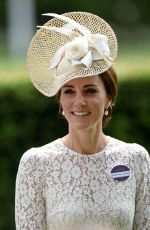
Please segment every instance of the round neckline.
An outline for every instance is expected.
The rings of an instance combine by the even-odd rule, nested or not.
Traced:
[[[101,155],[104,153],[105,153],[106,150],[110,147],[112,138],[110,136],[106,136],[108,141],[105,147],[101,150],[95,153],[91,154],[83,154],[75,151],[68,147],[63,143],[61,138],[58,139],[60,145],[63,146],[64,149],[66,149],[66,152],[69,152],[78,156],[85,157],[93,157]]]

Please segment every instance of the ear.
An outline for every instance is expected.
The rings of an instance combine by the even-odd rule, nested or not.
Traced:
[[[112,106],[112,97],[109,95],[108,94],[106,101],[106,108],[108,108]]]

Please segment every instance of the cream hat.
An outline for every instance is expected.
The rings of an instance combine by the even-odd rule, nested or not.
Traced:
[[[85,12],[71,12],[60,15],[51,13],[43,15],[54,17],[45,24],[37,31],[30,44],[27,56],[27,64],[30,78],[34,86],[43,94],[50,97],[55,95],[64,84],[72,79],[80,77],[86,77],[102,73],[104,72],[114,64],[117,54],[117,39],[110,25],[101,18],[93,14]]]

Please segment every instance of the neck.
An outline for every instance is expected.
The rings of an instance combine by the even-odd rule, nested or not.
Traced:
[[[97,128],[96,130],[75,130],[69,129],[69,133],[63,139],[63,143],[68,147],[74,151],[79,153],[89,155],[89,154],[93,154],[100,151],[105,148],[105,147],[107,144],[107,139],[103,132],[101,131]]]

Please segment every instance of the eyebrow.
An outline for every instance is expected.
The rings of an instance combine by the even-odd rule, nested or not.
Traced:
[[[96,84],[86,84],[88,85],[84,85],[83,88],[91,87],[95,86],[99,86]],[[65,85],[61,88],[74,88],[74,86],[72,85]]]

